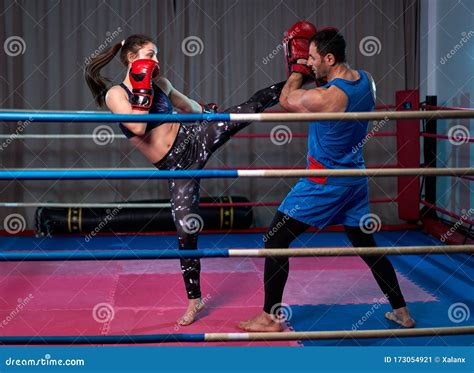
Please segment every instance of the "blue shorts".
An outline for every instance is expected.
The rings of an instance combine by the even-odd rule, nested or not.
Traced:
[[[292,218],[317,228],[323,228],[328,225],[341,224],[349,226],[359,226],[363,216],[370,213],[368,195],[368,183],[366,179],[363,183],[358,183],[351,185],[339,185],[321,184],[302,178],[296,184],[281,204],[278,210]]]

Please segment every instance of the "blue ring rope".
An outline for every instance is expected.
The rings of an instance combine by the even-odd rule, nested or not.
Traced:
[[[79,180],[120,179],[174,179],[197,178],[238,178],[238,170],[178,170],[180,171],[148,169],[150,170],[135,170],[131,169],[123,170],[97,169],[95,170],[4,170],[0,171],[0,180],[74,180],[81,179]]]
[[[106,113],[102,114],[79,113],[55,113],[15,112],[0,112],[0,121],[8,122],[17,121],[44,122],[133,122],[189,122],[204,121],[208,122],[231,121],[231,114],[227,113],[207,114],[148,114],[144,115],[128,114],[110,114]]]
[[[174,342],[205,342],[205,333],[196,333],[194,334],[162,334],[140,335],[120,335],[98,336],[0,336],[0,345],[28,345],[32,344],[37,345],[45,345],[86,344],[128,344],[151,343]]]
[[[211,258],[219,258],[230,257],[229,253],[229,249],[203,249],[199,250],[149,250],[127,251],[97,251],[93,252],[71,251],[49,252],[0,252],[0,262],[27,261],[64,261],[62,260],[75,261],[104,260],[137,260],[160,259]]]

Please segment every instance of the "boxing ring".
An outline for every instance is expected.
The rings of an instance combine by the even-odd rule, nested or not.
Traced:
[[[86,242],[81,234],[48,237],[34,237],[26,234],[1,235],[0,316],[0,344],[100,344],[235,345],[403,345],[473,345],[474,326],[466,318],[460,321],[459,313],[469,313],[473,305],[468,295],[472,290],[468,274],[474,269],[474,243],[446,244],[433,234],[440,227],[430,220],[424,232],[416,223],[387,227],[375,233],[378,248],[352,248],[340,228],[330,228],[315,235],[311,230],[297,238],[290,249],[262,249],[262,229],[201,232],[198,250],[178,250],[174,232],[139,234],[101,234]],[[421,216],[419,206],[443,213],[471,225],[474,221],[457,213],[437,207],[430,196],[421,199],[419,193],[419,177],[455,177],[472,182],[474,175],[473,167],[437,168],[427,163],[421,168],[417,156],[401,154],[397,165],[356,170],[257,169],[213,169],[186,171],[160,171],[151,169],[0,169],[0,180],[70,180],[202,178],[278,178],[344,176],[397,177],[399,192],[398,197],[373,199],[372,203],[398,203],[399,216],[407,221],[429,218],[428,213]],[[401,110],[398,101],[419,102],[419,98],[404,90],[397,99],[395,110],[366,113],[321,113],[205,114],[141,115],[139,121],[235,121],[286,122],[320,120],[398,120],[397,133],[380,133],[376,136],[395,136],[401,141],[425,138],[435,141],[453,137],[414,130],[414,123],[424,120],[473,118],[474,110],[444,108],[412,105]],[[236,324],[261,310],[263,269],[263,258],[270,256],[292,256],[292,269],[285,294],[285,331],[280,333],[239,333]],[[390,255],[409,306],[418,321],[415,329],[394,329],[394,324],[384,319],[382,311],[390,307],[357,254],[374,255],[382,253]],[[202,316],[193,325],[182,327],[175,323],[186,300],[177,258],[202,258],[203,301],[208,305]],[[77,112],[40,112],[0,111],[0,121],[61,122],[129,122],[137,120],[136,116]],[[41,202],[1,201],[0,207],[61,207],[65,204]],[[141,204],[70,203],[66,206],[87,207],[145,207]],[[208,204],[221,207],[244,206],[277,206],[278,202],[251,202]],[[170,204],[156,203],[153,207],[166,207]],[[14,318],[10,313],[22,305]],[[251,135],[236,135],[242,139]]]

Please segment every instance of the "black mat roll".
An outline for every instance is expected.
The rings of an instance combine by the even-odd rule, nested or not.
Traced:
[[[44,207],[36,209],[35,218],[37,235],[50,236],[57,234],[90,234],[95,235],[101,232],[113,232],[117,233],[161,231],[176,231],[170,208],[79,208],[73,207],[56,208]],[[196,229],[195,224],[202,225],[202,229],[206,230],[219,229],[226,230],[251,228],[253,221],[253,212],[252,207],[200,207],[197,217],[190,217],[190,229]],[[201,198],[201,203],[210,203],[249,202],[247,198],[239,196],[222,196],[218,197]],[[169,203],[169,199],[156,200],[127,201],[122,203]]]

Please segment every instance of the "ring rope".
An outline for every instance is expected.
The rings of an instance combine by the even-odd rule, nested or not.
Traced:
[[[56,208],[170,208],[172,204],[168,203],[66,203],[44,202],[0,202],[0,207],[15,208],[39,207]],[[201,203],[199,207],[209,207],[207,206],[201,206]],[[232,204],[229,206],[233,206]]]
[[[156,334],[144,335],[75,336],[0,336],[0,344],[7,345],[44,345],[55,344],[59,345],[72,344],[82,345],[87,344],[135,344],[158,343],[187,342],[225,342],[248,341],[282,341],[315,340],[352,339],[383,338],[438,336],[470,334],[474,334],[474,326],[466,326],[462,327],[449,327],[402,329],[370,330],[359,330],[288,332],[229,333]]]
[[[17,208],[39,207],[60,208],[171,208],[171,203],[160,203],[136,202],[96,203],[88,203],[72,202],[68,203],[56,202],[0,202],[0,207]],[[203,202],[199,203],[199,207],[205,208],[216,207],[271,207],[280,206],[281,201],[275,201],[273,202]],[[395,198],[374,198],[369,199],[369,203],[396,203],[398,198],[394,197]]]
[[[441,106],[429,105],[425,103],[425,104],[422,105],[422,108],[426,110],[460,110],[465,111],[474,110],[474,108],[464,107],[451,107]]]
[[[0,202],[0,207],[12,207],[16,208],[35,207],[64,208],[162,208],[162,209],[171,207],[171,203],[91,203],[66,203],[44,202]],[[270,207],[279,206],[282,202],[205,202],[198,205],[202,208],[221,207]],[[385,202],[396,202],[396,200],[390,199],[379,199]],[[379,202],[377,199],[375,203]]]
[[[93,203],[67,203],[45,202],[0,202],[0,207],[16,208],[37,207],[62,208],[170,208],[172,203]],[[272,207],[279,206],[282,202],[205,202],[198,205],[202,208],[221,207]],[[396,199],[387,198],[371,200],[374,203],[380,203],[397,202]]]
[[[456,213],[432,204],[428,202],[425,200],[420,200],[420,203],[425,206],[426,206],[430,209],[437,211],[445,215],[447,215],[462,222],[472,225],[474,225],[474,220],[469,219],[468,217],[469,217],[471,213],[467,214],[467,211],[461,214],[456,214]]]
[[[268,122],[327,121],[340,121],[352,120],[357,121],[364,120],[425,119],[429,120],[436,119],[446,119],[469,118],[474,117],[474,110],[440,110],[436,111],[388,111],[366,112],[326,113],[245,113],[246,114],[234,113],[200,114],[147,114],[138,116],[133,114],[102,114],[80,113],[51,112],[47,113],[29,112],[10,112],[0,111],[0,121],[8,122],[15,121],[42,122],[156,122],[195,122],[199,121],[212,122],[218,122],[222,121],[231,122],[251,122],[255,121]]]
[[[0,180],[66,180],[131,179],[171,179],[208,178],[236,178],[241,177],[254,178],[258,177],[265,178],[323,177],[376,177],[399,176],[459,176],[474,175],[474,168],[401,168],[379,169],[339,169],[309,170],[305,169],[295,170],[284,170],[280,169],[268,170],[214,170],[210,169],[204,170],[189,170],[179,171],[148,169],[103,169],[81,168],[79,169],[3,169],[0,173]]]
[[[45,139],[52,140],[56,140],[81,139],[88,139],[93,140],[98,138],[99,134],[96,135],[92,134],[19,134],[14,133],[10,134],[0,134],[0,139],[9,139],[30,140]],[[233,138],[271,138],[274,136],[270,133],[259,133],[255,134],[237,134],[231,137]],[[377,132],[372,135],[375,137],[395,137],[397,132]],[[108,136],[115,139],[125,140],[129,140],[126,136],[118,133],[112,133],[105,136]],[[305,133],[292,133],[291,136],[293,138],[307,138],[309,134]]]
[[[31,261],[61,261],[136,260],[173,259],[204,258],[253,257],[313,257],[330,256],[334,257],[343,256],[349,256],[400,255],[436,254],[467,253],[474,253],[474,245],[446,245],[444,246],[418,246],[396,247],[335,247],[329,248],[261,249],[209,249],[187,250],[171,250],[167,249],[130,251],[114,251],[110,250],[100,251],[71,251],[37,252],[33,251],[25,252],[20,251],[0,253],[0,262]]]
[[[457,137],[453,136],[442,135],[438,134],[434,134],[425,132],[421,132],[420,135],[420,136],[429,138],[433,138],[447,140],[461,141],[465,142],[474,143],[474,138],[466,136],[459,139]]]
[[[0,202],[0,207],[16,208],[37,207],[62,208],[164,208],[170,208],[172,203],[149,203],[145,202],[141,203],[67,203],[45,202]],[[205,202],[198,205],[202,208],[219,207],[266,207],[279,206],[282,202]],[[396,200],[390,199],[379,199],[385,202],[396,202]],[[377,199],[376,202],[380,202]]]
[[[49,109],[45,110],[38,110],[32,112],[49,113],[70,113],[81,114],[85,113],[100,114],[108,113],[108,111],[102,110],[96,111],[98,110],[52,110]],[[392,109],[396,109],[397,106],[393,104],[388,104],[384,105],[376,105],[374,110],[379,110],[386,109],[384,110]],[[31,110],[21,109],[8,109],[2,108],[0,112],[20,112],[31,113]],[[274,109],[266,109],[265,112],[288,113],[284,110]],[[456,109],[454,108],[446,108],[449,109]],[[459,108],[462,109],[464,108]]]
[[[9,135],[0,135],[0,139],[11,139],[11,138],[23,140],[44,139],[53,140],[58,139],[88,139],[93,140],[98,138],[99,134],[96,135],[92,134],[28,134],[22,135],[13,133]],[[269,133],[264,133],[262,134],[237,134],[231,137],[236,138],[270,138],[273,136]],[[124,135],[116,133],[115,132],[107,135],[115,139],[128,140],[128,138]],[[291,134],[292,138],[306,138],[309,136],[305,133],[295,133]],[[395,133],[377,133],[373,136],[395,136]]]

